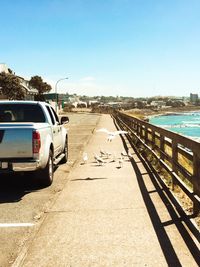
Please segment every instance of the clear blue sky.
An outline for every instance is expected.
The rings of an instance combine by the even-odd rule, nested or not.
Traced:
[[[51,84],[53,89],[57,80],[66,76],[70,79],[58,82],[58,91],[88,95],[119,95],[136,97],[162,95],[189,96],[190,92],[200,94],[200,0],[194,0],[67,0],[36,0],[32,1],[18,0],[0,1],[1,18],[0,37],[0,63],[6,63],[15,73],[28,79],[32,76],[37,75],[41,76],[43,80]]]

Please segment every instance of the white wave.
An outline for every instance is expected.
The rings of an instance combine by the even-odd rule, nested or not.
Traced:
[[[187,123],[189,124],[181,124],[167,125],[156,125],[163,128],[199,128],[200,126],[200,124],[193,124]]]
[[[172,128],[173,125],[157,125],[158,127],[167,128]]]
[[[196,121],[183,121],[184,124],[195,124],[193,125],[197,124],[198,125],[199,124],[200,126],[200,120],[199,123]]]
[[[184,124],[183,127],[197,128],[199,128],[200,126],[200,124]]]
[[[196,137],[186,136],[189,138],[197,142],[200,142],[200,137]]]
[[[180,125],[159,125],[159,127],[166,128],[180,128],[184,126]]]

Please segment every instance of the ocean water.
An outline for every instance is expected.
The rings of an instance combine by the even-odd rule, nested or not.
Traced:
[[[150,123],[164,128],[171,131],[178,133],[196,140],[200,142],[200,111],[196,112],[192,112],[166,115],[151,117],[149,120]]]

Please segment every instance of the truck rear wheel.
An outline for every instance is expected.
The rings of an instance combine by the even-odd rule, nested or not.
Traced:
[[[49,156],[46,167],[44,169],[40,170],[40,178],[42,182],[42,184],[46,186],[50,186],[51,185],[53,181],[54,169],[53,158],[53,154],[51,150],[50,149]]]
[[[68,140],[66,136],[65,146],[63,152],[64,156],[65,155],[60,162],[62,164],[66,163],[68,159]]]

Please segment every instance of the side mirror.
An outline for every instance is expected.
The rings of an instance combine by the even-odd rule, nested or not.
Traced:
[[[62,116],[61,119],[61,124],[65,124],[69,122],[69,117],[65,116]]]

